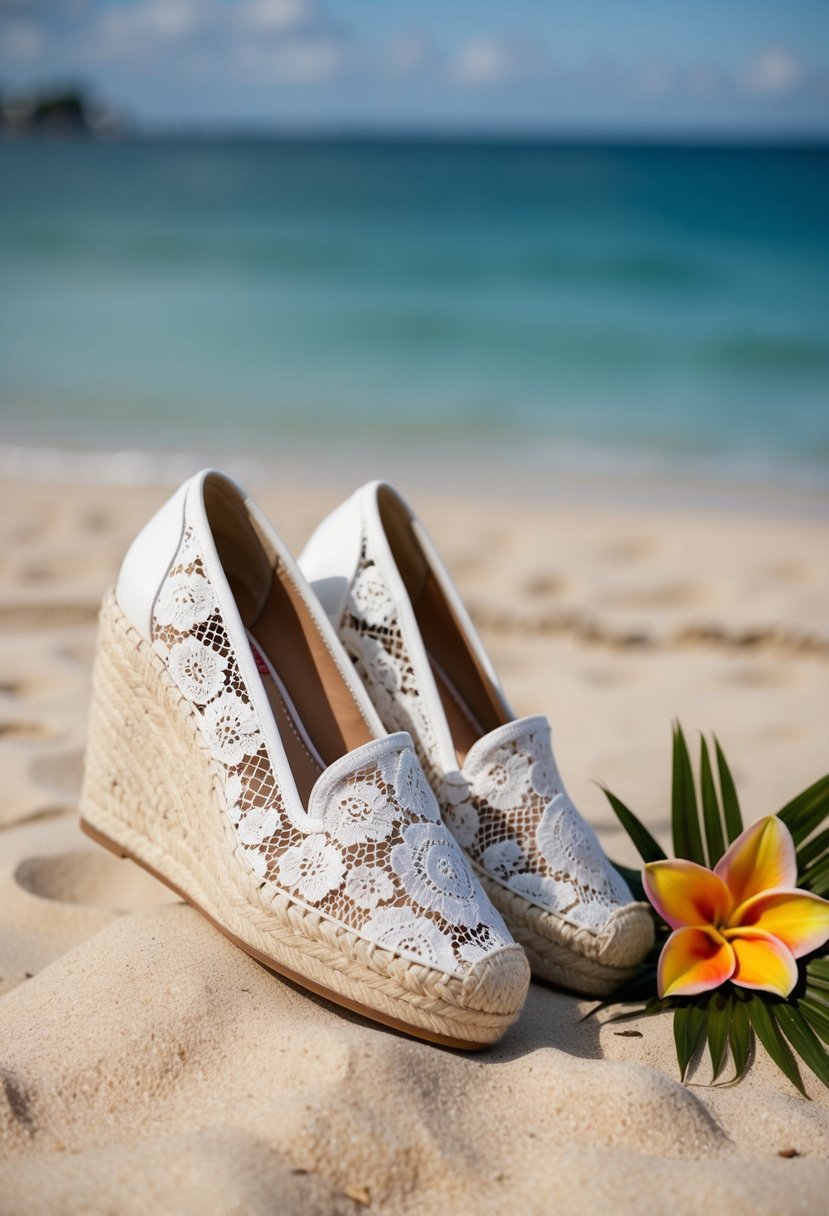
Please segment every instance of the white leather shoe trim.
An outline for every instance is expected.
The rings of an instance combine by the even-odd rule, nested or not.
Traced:
[[[414,748],[412,739],[408,732],[396,732],[370,742],[342,756],[322,772],[312,788],[309,800],[309,812],[323,821],[326,803],[334,786],[360,768],[374,765],[383,757],[404,750],[410,750],[414,755]]]
[[[334,628],[338,627],[342,616],[349,587],[355,575],[359,561],[362,537],[362,519],[358,492],[353,494],[322,521],[313,532],[300,555],[298,565],[309,582]]]
[[[194,531],[208,578],[219,604],[237,664],[255,711],[272,769],[276,777],[287,817],[293,826],[306,833],[323,831],[322,819],[311,816],[304,810],[267,696],[247,639],[247,634],[215,546],[204,503],[204,483],[210,477],[222,481],[240,496],[240,501],[245,502],[245,495],[230,479],[214,470],[205,469],[189,482],[185,515]]]
[[[187,481],[161,507],[134,539],[123,560],[116,583],[116,599],[123,613],[145,641],[152,643],[152,611],[160,588],[179,547],[184,527],[184,508],[186,495],[191,482]]]
[[[467,754],[462,771],[465,776],[471,777],[479,770],[482,764],[488,763],[492,754],[496,749],[512,742],[530,733],[540,733],[551,737],[551,729],[549,721],[544,715],[532,715],[521,718],[514,719],[478,739]]]

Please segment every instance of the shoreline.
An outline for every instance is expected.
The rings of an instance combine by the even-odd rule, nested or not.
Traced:
[[[558,460],[543,467],[528,447],[517,443],[508,451],[490,442],[471,446],[471,460],[456,444],[438,440],[365,445],[344,443],[335,453],[331,440],[324,444],[290,435],[282,445],[269,447],[256,454],[240,449],[229,454],[217,444],[193,450],[53,445],[0,442],[0,480],[46,484],[173,488],[203,466],[217,467],[254,492],[266,492],[278,476],[279,483],[304,491],[334,487],[343,495],[374,477],[406,484],[412,491],[481,497],[485,485],[485,497],[536,504],[574,502],[581,508],[620,506],[714,513],[829,518],[829,481],[816,476],[769,479],[762,471],[745,468],[718,471],[697,462],[657,460],[640,453],[638,463],[628,453],[564,447]]]

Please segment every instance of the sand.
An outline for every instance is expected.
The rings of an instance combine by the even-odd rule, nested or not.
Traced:
[[[100,851],[79,833],[76,817],[97,605],[130,538],[167,490],[3,482],[0,496],[0,1216],[36,1213],[391,1213],[604,1212],[814,1213],[824,1209],[829,1177],[829,1095],[812,1079],[808,1103],[762,1058],[739,1085],[707,1087],[704,1062],[689,1085],[679,1084],[668,1017],[615,1025],[581,1018],[590,1004],[534,984],[522,1018],[497,1047],[471,1057],[412,1041],[314,999],[254,963],[145,873]],[[517,711],[550,713],[559,760],[569,786],[613,856],[633,860],[596,782],[605,781],[667,838],[670,717],[679,716],[689,733],[715,729],[731,758],[748,819],[768,813],[826,770],[829,756],[829,527],[825,518],[723,508],[551,503],[442,497],[434,489],[417,500],[479,623]],[[296,549],[339,492],[331,487],[260,494],[278,527]]]

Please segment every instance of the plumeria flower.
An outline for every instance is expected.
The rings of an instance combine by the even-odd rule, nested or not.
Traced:
[[[740,987],[762,990],[785,997],[793,990],[798,978],[796,959],[817,949],[829,939],[829,901],[796,887],[797,867],[794,842],[787,826],[776,816],[768,816],[746,829],[732,844],[713,871],[687,860],[664,860],[647,864],[643,876],[645,890],[652,905],[673,930],[662,951],[658,968],[659,997],[695,995],[716,988],[729,980]]]

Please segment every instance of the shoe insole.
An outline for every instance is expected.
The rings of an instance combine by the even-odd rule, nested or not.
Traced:
[[[264,651],[252,634],[247,631],[252,654],[263,683],[287,758],[302,801],[306,809],[312,788],[326,766],[304,726],[300,716],[284,685]]]
[[[508,720],[501,700],[484,670],[433,573],[428,571],[413,605],[432,671],[451,733],[459,764],[463,763],[470,748],[480,738]]]
[[[467,753],[476,741],[482,737],[486,732],[468,706],[445,672],[434,657],[429,655],[430,665],[450,730],[456,753],[459,768],[463,766]]]

